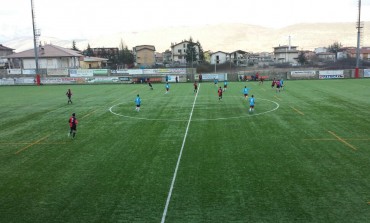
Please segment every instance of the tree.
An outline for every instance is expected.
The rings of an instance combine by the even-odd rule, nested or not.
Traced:
[[[119,47],[118,58],[118,59],[117,63],[118,61],[118,64],[122,65],[126,64],[124,63],[125,61],[125,48],[127,48],[124,43],[122,39],[121,40]]]
[[[199,41],[197,41],[197,43],[199,50],[199,61],[203,62],[204,60],[204,51]]]
[[[83,53],[85,56],[89,56],[89,57],[93,56],[93,52],[90,46],[90,44],[88,44],[86,51],[85,49]]]
[[[118,58],[117,63],[122,66],[125,65],[132,65],[134,62],[134,55],[132,53],[124,43],[122,39],[121,40],[119,47]]]
[[[81,51],[76,47],[76,43],[73,39],[72,46],[72,50],[79,51]]]
[[[185,58],[186,56],[186,62],[189,63],[189,62],[193,63],[193,61],[197,61],[197,58],[198,54],[196,48],[195,49],[196,43],[193,42],[192,37],[190,37],[188,42]]]
[[[343,47],[341,43],[337,42],[332,43],[334,44],[328,46],[328,51],[334,53],[335,55],[335,61],[337,61],[337,54],[342,47]]]
[[[307,59],[304,52],[302,51],[301,51],[298,56],[298,59],[297,60],[300,65],[305,65],[307,63]]]

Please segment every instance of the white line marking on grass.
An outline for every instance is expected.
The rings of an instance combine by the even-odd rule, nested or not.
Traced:
[[[198,90],[195,96],[194,100],[188,121],[188,122],[183,140],[182,145],[177,162],[173,177],[168,195],[166,203],[162,217],[161,223],[164,223],[167,213],[168,208],[172,194],[179,166],[183,151],[187,136],[193,113],[196,101],[200,88],[200,83],[198,89]]]
[[[225,117],[216,118],[212,118],[206,119],[208,118],[200,119],[194,119],[192,120],[193,122],[198,121],[210,121],[227,120],[231,119],[248,118],[255,116],[257,116],[276,111],[279,107],[280,106],[277,102],[266,99],[259,98],[259,100],[262,100],[270,102],[274,104],[275,104],[276,107],[270,110],[258,113],[252,114],[248,114],[239,116]],[[110,107],[109,110],[114,115],[132,119],[146,120],[151,121],[166,121],[183,122],[188,120],[182,119],[167,119],[169,118],[158,119],[142,117],[136,117],[120,114],[113,111],[113,108],[117,106],[126,103],[120,103]],[[239,96],[233,96],[236,97],[241,97]]]

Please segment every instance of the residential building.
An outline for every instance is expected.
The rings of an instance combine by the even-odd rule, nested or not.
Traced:
[[[218,51],[216,52],[211,54],[210,57],[210,63],[213,64],[222,64],[227,62],[227,59],[229,55],[228,53],[222,51]]]
[[[109,59],[105,62],[104,63],[107,68],[108,67],[114,67],[117,65],[115,60],[117,57],[119,53],[119,48],[115,47],[99,47],[97,48],[91,48],[92,52],[92,53],[91,57],[100,58],[104,58]]]
[[[172,43],[171,45],[172,59],[173,63],[181,64],[185,64],[187,63],[186,58],[188,44],[190,44],[190,42],[185,40],[181,42],[176,44],[177,43]],[[195,48],[196,54],[195,56],[194,54],[194,62],[199,60],[199,46],[195,43],[193,43]]]
[[[155,55],[155,64],[158,65],[163,65],[164,63],[164,53],[160,53],[156,52]]]
[[[322,61],[335,61],[336,57],[335,59],[335,53],[327,52],[322,52],[320,53],[316,53],[317,57]]]
[[[50,45],[39,46],[37,50],[38,50],[38,63],[40,69],[55,69],[76,68],[80,68],[79,59],[84,56],[80,54],[73,50],[49,44]],[[35,54],[34,49],[31,49],[17,53],[12,54],[7,56],[9,63],[10,68],[30,69],[36,69]]]
[[[244,51],[240,50],[238,50],[229,54],[229,56],[228,60],[232,60],[230,61],[236,65],[236,66],[247,65],[248,61],[247,63],[248,57],[248,53]]]
[[[119,49],[115,47],[111,47],[105,48],[106,47],[102,47],[100,48],[91,48],[94,57],[98,57],[107,58],[107,55],[118,55],[119,51]]]
[[[321,53],[325,53],[328,52],[328,48],[326,47],[319,47],[314,49],[315,54]]]
[[[155,47],[152,45],[140,45],[133,48],[133,53],[135,62],[135,66],[144,67],[149,67],[154,66],[156,62],[155,53]]]
[[[267,52],[260,52],[262,53],[258,53],[257,61],[258,65],[258,66],[262,67],[263,66],[268,66],[273,64],[274,63],[273,59],[274,57],[273,53]]]
[[[370,61],[370,47],[363,47],[361,48],[360,49],[359,56],[361,60],[368,61]],[[347,57],[352,58],[356,58],[357,56],[357,48],[355,47],[347,47],[345,51],[347,55]]]
[[[204,61],[210,63],[211,63],[211,57],[212,51],[211,51],[207,50],[209,51],[204,51],[203,55],[204,53]]]
[[[4,46],[1,43],[0,46],[0,68],[6,68],[8,67],[8,63],[7,56],[10,55],[14,53],[14,49]]]
[[[172,62],[172,52],[169,50],[167,50],[161,54],[163,54],[163,63],[166,64],[171,64]]]
[[[282,46],[274,47],[274,62],[277,63],[285,63],[296,64],[297,62],[298,55],[299,51],[297,50],[297,46],[284,45]]]
[[[80,68],[85,69],[99,69],[107,67],[107,63],[108,59],[104,58],[94,57],[89,57],[85,56],[87,57],[83,57],[81,61],[80,59]]]

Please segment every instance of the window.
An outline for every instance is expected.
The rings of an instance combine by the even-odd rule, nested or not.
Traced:
[[[178,49],[178,53],[181,53],[181,49]]]

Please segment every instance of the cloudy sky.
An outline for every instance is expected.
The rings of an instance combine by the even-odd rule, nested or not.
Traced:
[[[225,1],[205,0],[105,0],[65,0],[61,1],[53,0],[34,0],[36,23],[41,32],[41,36],[55,37],[61,39],[74,39],[93,38],[119,32],[127,32],[152,29],[160,27],[183,26],[196,26],[208,24],[229,23],[242,23],[277,28],[299,23],[336,22],[357,22],[358,0],[311,0],[307,1],[289,0],[229,0]],[[0,11],[0,42],[23,36],[32,36],[31,0],[8,0],[3,2]],[[370,21],[370,0],[362,0],[362,21]]]

